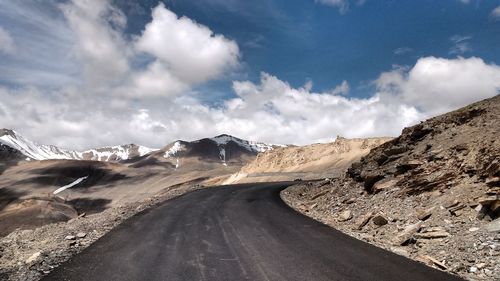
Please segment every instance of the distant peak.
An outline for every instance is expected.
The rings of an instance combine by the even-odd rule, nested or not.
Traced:
[[[16,132],[15,131],[10,129],[3,128],[1,129],[0,130],[0,136],[7,135],[15,136],[16,134]]]

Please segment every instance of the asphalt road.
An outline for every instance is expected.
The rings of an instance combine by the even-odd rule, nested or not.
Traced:
[[[43,280],[197,280],[230,281],[245,280],[298,280],[303,281],[326,280],[441,280],[462,280],[452,276],[354,239],[304,216],[289,208],[279,197],[279,193],[287,184],[253,184],[213,188],[196,191],[166,202],[157,207],[137,215],[126,221],[69,261],[47,276]]]

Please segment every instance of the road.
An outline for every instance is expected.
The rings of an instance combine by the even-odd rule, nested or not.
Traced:
[[[299,280],[303,281],[326,280],[442,280],[462,280],[455,277],[357,240],[300,214],[289,208],[279,197],[279,192],[288,185],[284,183],[268,183],[212,188],[192,192],[163,203],[159,206],[141,213],[126,221],[79,254],[47,275],[44,280],[190,280],[230,281],[247,280]]]

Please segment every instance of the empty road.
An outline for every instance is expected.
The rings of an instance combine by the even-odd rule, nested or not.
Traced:
[[[232,280],[297,280],[304,281],[327,280],[441,280],[462,280],[455,277],[359,241],[304,216],[289,208],[279,197],[279,192],[286,187],[287,183],[272,183],[229,186],[199,190],[165,202],[159,206],[137,215],[126,221],[79,254],[46,276],[43,280],[174,280],[208,280],[213,281]]]

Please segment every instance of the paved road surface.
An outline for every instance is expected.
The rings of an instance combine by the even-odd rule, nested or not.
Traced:
[[[215,188],[196,191],[166,202],[159,206],[129,219],[82,252],[47,276],[44,280],[190,280],[230,281],[247,280],[297,280],[304,281],[327,280],[442,280],[461,280],[459,279],[354,239],[295,212],[281,201],[279,193],[287,184],[269,184],[253,184]]]

